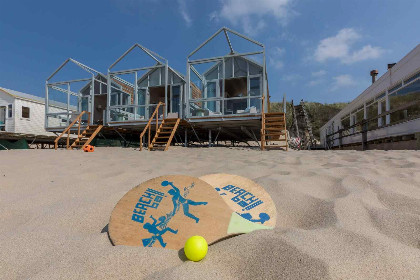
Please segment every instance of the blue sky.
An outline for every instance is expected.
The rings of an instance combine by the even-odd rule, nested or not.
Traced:
[[[315,101],[325,103],[351,101],[370,84],[369,70],[378,69],[381,76],[386,70],[386,64],[398,61],[419,43],[420,34],[419,23],[420,1],[414,0],[351,0],[216,0],[212,1],[184,0],[130,0],[74,1],[1,1],[0,34],[0,86],[44,97],[45,80],[66,58],[71,57],[104,73],[113,61],[132,45],[137,42],[167,58],[171,66],[185,74],[186,56],[201,43],[221,27],[226,26],[265,44],[267,53],[267,63],[270,92],[273,101],[279,101],[285,92],[287,99]],[[236,42],[235,49],[245,49],[246,43]]]

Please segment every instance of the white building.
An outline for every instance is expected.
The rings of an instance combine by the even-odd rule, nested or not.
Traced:
[[[389,142],[389,139],[398,139],[398,137],[405,141],[410,139],[415,142],[413,138],[419,136],[420,128],[420,44],[397,63],[389,65],[387,72],[385,73],[362,93],[322,127],[320,131],[321,142],[325,147],[332,148],[340,146],[353,145],[364,142],[365,144],[370,143],[373,148],[379,148],[374,145],[384,140]],[[370,120],[365,127],[365,133],[362,133],[362,126],[358,124],[363,120]],[[388,145],[388,148],[399,148],[394,145]]]
[[[55,135],[49,132],[46,132],[44,124],[45,124],[45,100],[44,98],[12,90],[0,87],[0,131],[15,133],[19,133],[41,135]],[[67,105],[59,102],[53,102],[50,106],[53,110],[62,111],[67,107]]]

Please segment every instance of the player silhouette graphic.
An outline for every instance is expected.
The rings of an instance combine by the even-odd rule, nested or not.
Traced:
[[[184,215],[192,219],[197,223],[199,222],[199,218],[195,216],[189,212],[189,205],[206,205],[208,202],[196,202],[186,198],[189,193],[189,190],[194,187],[194,184],[188,187],[184,187],[184,195],[181,195],[179,189],[174,186],[172,182],[164,181],[160,184],[165,187],[167,186],[171,186],[171,189],[167,192],[172,196],[172,200],[174,207],[172,211],[164,216],[159,217],[158,221],[151,215],[150,217],[153,221],[153,223],[145,223],[143,228],[153,235],[149,238],[142,239],[143,247],[152,247],[156,240],[158,240],[162,247],[166,247],[166,243],[164,241],[162,237],[168,231],[174,234],[178,234],[178,230],[175,230],[167,226],[170,221],[175,215],[178,212],[181,205],[183,206],[183,211]]]
[[[259,219],[253,219],[252,215],[249,213],[242,213],[244,214],[237,213],[243,218],[252,222],[259,223],[263,224],[270,219],[270,216],[268,214],[264,213],[260,213],[259,215]]]
[[[150,238],[144,239],[142,240],[143,244],[145,247],[152,243],[152,246],[155,240],[158,240],[162,247],[166,247],[166,244],[161,236],[167,232],[168,231],[174,234],[178,234],[178,230],[173,230],[172,228],[166,227],[160,230],[158,228],[159,226],[160,228],[165,219],[165,217],[163,216],[159,218],[160,223],[157,223],[157,221],[151,214],[150,217],[153,221],[152,225],[149,223],[145,223],[143,227],[145,229],[150,233],[154,235]]]
[[[172,201],[174,205],[174,208],[173,213],[176,213],[181,205],[183,206],[183,211],[184,215],[194,220],[198,223],[200,219],[189,212],[189,206],[191,205],[195,206],[200,205],[205,205],[208,203],[206,202],[196,202],[186,198],[180,194],[180,192],[178,188],[174,186],[172,182],[166,181],[164,181],[160,184],[165,187],[167,186],[171,186],[173,188],[168,191],[168,192],[172,197]]]

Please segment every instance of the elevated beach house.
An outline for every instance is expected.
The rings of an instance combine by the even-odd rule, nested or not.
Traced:
[[[286,139],[285,117],[283,113],[270,113],[265,51],[264,45],[237,32],[224,27],[220,29],[207,40],[188,55],[186,77],[168,65],[167,59],[139,44],[135,44],[110,65],[106,75],[69,57],[46,81],[46,127],[48,131],[61,132],[60,138],[69,133],[78,133],[78,138],[69,148],[79,148],[88,144],[99,133],[104,136],[107,132],[116,131],[121,138],[136,137],[142,148],[146,142],[149,149],[167,149],[173,140],[184,145],[207,142],[209,146],[218,141],[236,142],[261,141],[262,150],[270,142]],[[54,80],[61,70],[70,65],[74,65],[83,70],[86,77],[75,79]],[[215,48],[224,53],[220,56],[212,56],[207,52],[200,52],[217,37],[224,40],[228,53],[217,42]],[[67,108],[59,112],[52,110],[50,99],[67,102]],[[243,41],[239,52],[235,50],[230,36]],[[136,60],[131,57],[136,49],[147,59]],[[131,62],[134,66],[122,66],[126,62]],[[243,48],[244,42],[249,45]]]

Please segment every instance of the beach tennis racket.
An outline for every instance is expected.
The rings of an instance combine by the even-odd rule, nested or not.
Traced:
[[[274,203],[271,197],[264,189],[264,188],[255,182],[247,178],[236,175],[219,173],[217,174],[211,174],[200,177],[200,179],[211,185],[219,194],[229,206],[232,210],[242,217],[252,222],[272,227],[276,226],[277,211]]]
[[[254,230],[271,228],[264,225],[253,223],[236,214],[225,202],[212,186],[197,178],[181,175],[169,175],[155,178],[144,182],[126,193],[117,204],[112,212],[109,224],[109,237],[114,245],[123,245],[153,247],[160,247],[172,249],[181,249],[189,237],[196,235],[203,236],[209,244],[213,243],[230,235],[250,232]]]

